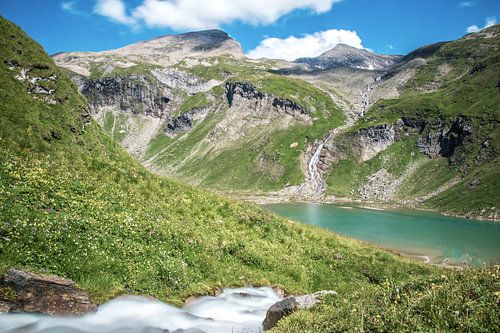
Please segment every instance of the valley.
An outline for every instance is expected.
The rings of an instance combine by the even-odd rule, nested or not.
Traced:
[[[253,60],[245,58],[239,44],[224,32],[216,30],[161,37],[122,48],[98,53],[61,53],[53,57],[56,63],[67,70],[88,100],[92,116],[118,142],[153,172],[240,197],[257,195],[279,197],[284,201],[328,199],[375,201],[386,205],[434,209],[444,213],[481,219],[498,220],[498,143],[496,139],[499,101],[494,82],[498,72],[497,49],[499,44],[498,27],[493,27],[455,41],[426,46],[405,56],[383,56],[341,44],[319,57],[292,62],[265,59]],[[456,105],[457,93],[464,102]],[[414,187],[421,179],[425,186]]]
[[[425,46],[403,56],[381,55],[341,44],[317,57],[293,60],[247,59],[239,43],[222,30],[206,30],[159,37],[108,51],[60,53],[51,56],[16,24],[0,16],[0,332],[197,332],[242,331],[297,332],[429,332],[487,332],[499,329],[500,271],[498,264],[498,148],[500,26],[494,25],[452,41]],[[382,207],[399,206],[468,217],[472,220],[444,217],[424,211],[357,209],[367,203]],[[266,208],[233,198],[274,200],[288,203]],[[430,258],[424,262],[397,254],[404,251]],[[344,201],[342,207],[317,204],[323,201]]]

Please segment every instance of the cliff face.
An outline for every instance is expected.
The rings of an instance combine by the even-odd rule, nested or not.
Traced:
[[[210,109],[207,107],[202,107],[200,108],[195,108],[178,116],[174,117],[170,117],[167,121],[164,131],[166,134],[172,137],[188,132],[193,129],[196,124],[204,119]]]
[[[246,82],[228,82],[225,87],[225,91],[227,102],[230,108],[233,107],[238,107],[241,109],[251,109],[258,113],[266,112],[284,115],[288,115],[299,120],[307,122],[311,118],[308,117],[305,109],[296,103],[288,99],[277,97],[271,94],[263,93],[257,90],[256,85]]]
[[[108,77],[92,79],[85,81],[81,87],[81,92],[88,98],[90,110],[95,114],[99,113],[102,108],[107,107],[115,108],[127,113],[138,114],[160,118],[164,117],[172,111],[171,103],[172,97],[170,90],[160,86],[153,79],[146,75],[134,75],[126,77]]]

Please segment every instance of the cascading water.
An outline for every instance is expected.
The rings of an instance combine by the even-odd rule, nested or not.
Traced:
[[[317,163],[318,165],[320,155],[325,143],[332,137],[333,133],[332,131],[324,141],[320,143],[308,164],[309,177],[311,180],[315,180],[319,178],[320,177],[319,173],[317,169]]]
[[[185,333],[257,333],[263,331],[262,325],[267,309],[282,298],[272,288],[266,287],[258,288],[244,288],[224,289],[223,293],[215,297],[211,296],[200,297],[182,308],[175,307],[150,298],[135,296],[123,296],[100,306],[97,312],[79,317],[53,317],[36,314],[8,314],[0,315],[0,333],[7,333],[152,333],[160,332]]]
[[[306,195],[310,196],[321,195],[326,187],[324,182],[318,169],[318,165],[320,158],[321,152],[326,142],[327,142],[338,132],[339,128],[336,128],[319,144],[308,163],[308,170],[307,180],[298,187],[294,194],[297,195]]]
[[[297,196],[304,196],[308,197],[322,195],[326,188],[326,184],[322,177],[321,173],[318,170],[318,165],[320,161],[321,152],[328,141],[334,138],[341,131],[353,125],[357,119],[364,116],[366,111],[371,103],[370,94],[377,86],[378,82],[382,80],[382,76],[377,76],[373,82],[366,85],[365,90],[362,91],[361,95],[360,104],[355,109],[354,115],[350,117],[345,125],[339,127],[332,130],[324,140],[320,142],[310,159],[307,166],[307,175],[306,180],[292,193]]]
[[[361,103],[360,112],[357,112],[357,118],[363,117],[364,116],[366,111],[370,105],[371,104],[370,93],[372,91],[375,89],[377,82],[381,81],[382,79],[380,75],[375,78],[375,82],[367,84],[365,89],[361,94]]]

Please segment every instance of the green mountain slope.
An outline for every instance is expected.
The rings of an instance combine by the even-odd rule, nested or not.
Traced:
[[[360,190],[378,170],[386,170],[393,180],[401,183],[392,199],[407,204],[421,205],[450,213],[469,216],[478,216],[498,219],[498,204],[500,200],[500,170],[498,166],[500,106],[500,92],[498,84],[500,80],[500,26],[495,26],[476,34],[469,35],[457,41],[438,44],[422,48],[408,55],[405,60],[409,61],[422,56],[426,63],[418,68],[415,74],[401,90],[399,98],[378,101],[369,111],[366,116],[362,118],[339,139],[338,146],[343,148],[346,157],[333,166],[328,179],[330,192],[339,195],[363,196]],[[349,144],[350,140],[362,131],[379,126],[395,126],[396,143],[369,160],[361,161],[357,158],[359,149]]]
[[[12,266],[61,275],[74,280],[99,302],[125,292],[152,295],[178,304],[189,295],[212,292],[220,286],[256,285],[279,285],[289,292],[299,293],[327,289],[335,289],[340,296],[327,299],[323,306],[310,311],[301,311],[284,320],[275,330],[284,332],[364,330],[377,331],[429,330],[452,331],[458,330],[485,331],[499,327],[498,309],[499,269],[451,271],[423,265],[317,228],[296,224],[264,211],[253,205],[234,202],[195,188],[153,175],[115,144],[86,114],[86,103],[70,80],[33,41],[16,26],[1,17],[0,27],[0,272]],[[0,289],[0,299],[6,295]]]
[[[184,60],[170,67],[139,65],[125,69],[116,68],[110,72],[92,71],[96,66],[110,66],[99,62],[90,62],[91,76],[83,79],[83,91],[89,98],[91,104],[96,104],[94,115],[103,128],[151,169],[159,173],[221,190],[256,191],[279,190],[287,184],[300,184],[304,177],[300,164],[300,154],[311,143],[324,137],[331,129],[340,125],[345,121],[345,116],[326,92],[305,81],[271,73],[272,63],[259,64],[226,56],[204,58],[202,64],[187,66]],[[157,106],[143,101],[150,97],[129,101],[127,96],[133,95],[135,90],[155,92],[153,99],[168,98],[168,103],[154,115],[157,126],[149,126],[152,117],[144,116]],[[251,92],[234,93],[239,102],[232,105],[229,101],[231,83],[245,85]],[[288,114],[287,106],[300,108],[301,116]],[[143,146],[136,150],[133,141],[140,141],[144,135],[148,136]],[[184,122],[185,128],[168,129],[177,122]],[[194,82],[182,87],[185,77]],[[98,91],[97,85],[109,86],[106,90]],[[165,73],[166,81],[157,73]],[[108,95],[121,97],[114,98],[107,99]]]
[[[266,191],[282,189],[286,184],[300,184],[303,180],[304,176],[300,166],[300,155],[308,143],[325,136],[330,129],[340,125],[344,119],[342,112],[325,93],[304,81],[283,77],[265,72],[246,77],[244,83],[254,85],[259,93],[280,97],[285,101],[291,101],[302,107],[311,121],[307,122],[292,120],[285,125],[281,115],[274,115],[269,122],[265,121],[266,117],[275,111],[265,108],[263,114],[252,115],[250,111],[228,106],[227,92],[222,92],[218,89],[213,89],[215,102],[210,105],[211,110],[203,121],[191,131],[168,140],[166,145],[161,146],[161,142],[165,142],[165,133],[160,133],[150,145],[145,157],[152,167],[160,172],[174,168],[176,177],[193,181],[207,187],[225,190],[256,191]],[[211,136],[230,128],[241,121],[242,125],[235,135],[239,136],[236,140],[223,136],[215,145]],[[226,123],[225,119],[238,112],[242,114]],[[162,148],[157,154],[150,152],[158,149],[154,146],[158,141]],[[260,122],[261,118],[263,124],[255,125],[252,122]],[[245,133],[241,135],[238,131]]]

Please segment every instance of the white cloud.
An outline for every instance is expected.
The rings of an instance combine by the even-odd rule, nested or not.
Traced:
[[[478,2],[476,1],[462,1],[459,5],[459,7],[465,8],[466,7],[472,7],[476,6]]]
[[[301,37],[290,36],[286,38],[278,38],[268,37],[262,40],[256,48],[248,52],[247,56],[254,59],[263,58],[293,60],[303,57],[315,57],[341,43],[358,48],[363,48],[361,39],[355,31],[332,29],[311,34],[306,34]]]
[[[273,23],[286,14],[299,9],[308,10],[316,14],[328,12],[333,4],[342,0],[143,0],[140,5],[130,10],[131,14],[127,14],[127,8],[122,0],[98,0],[95,12],[119,23],[131,25],[141,22],[150,27],[167,27],[177,30],[218,28],[221,24],[239,21],[256,25]]]
[[[66,2],[62,2],[61,4],[61,8],[66,11],[72,11],[74,8],[74,3],[75,5],[74,1],[70,1]]]
[[[77,1],[64,1],[60,3],[60,6],[62,10],[68,12],[72,14],[80,15],[84,14],[84,13],[76,8]]]
[[[122,0],[98,0],[93,12],[106,17],[113,21],[124,24],[129,25],[136,25],[136,20],[132,17],[128,16],[126,10],[126,6]]]
[[[487,28],[493,26],[493,25],[497,24],[497,21],[496,17],[488,17],[486,20],[486,24],[484,28],[482,29]]]
[[[498,23],[496,17],[487,17],[485,21],[485,26],[481,28],[476,25],[472,25],[466,28],[467,33],[474,33],[492,26]]]
[[[391,44],[387,44],[386,47],[391,50],[395,49],[393,48],[395,47]]]
[[[480,28],[476,25],[472,25],[468,27],[467,27],[466,31],[468,32],[466,33],[474,33],[480,31]]]

